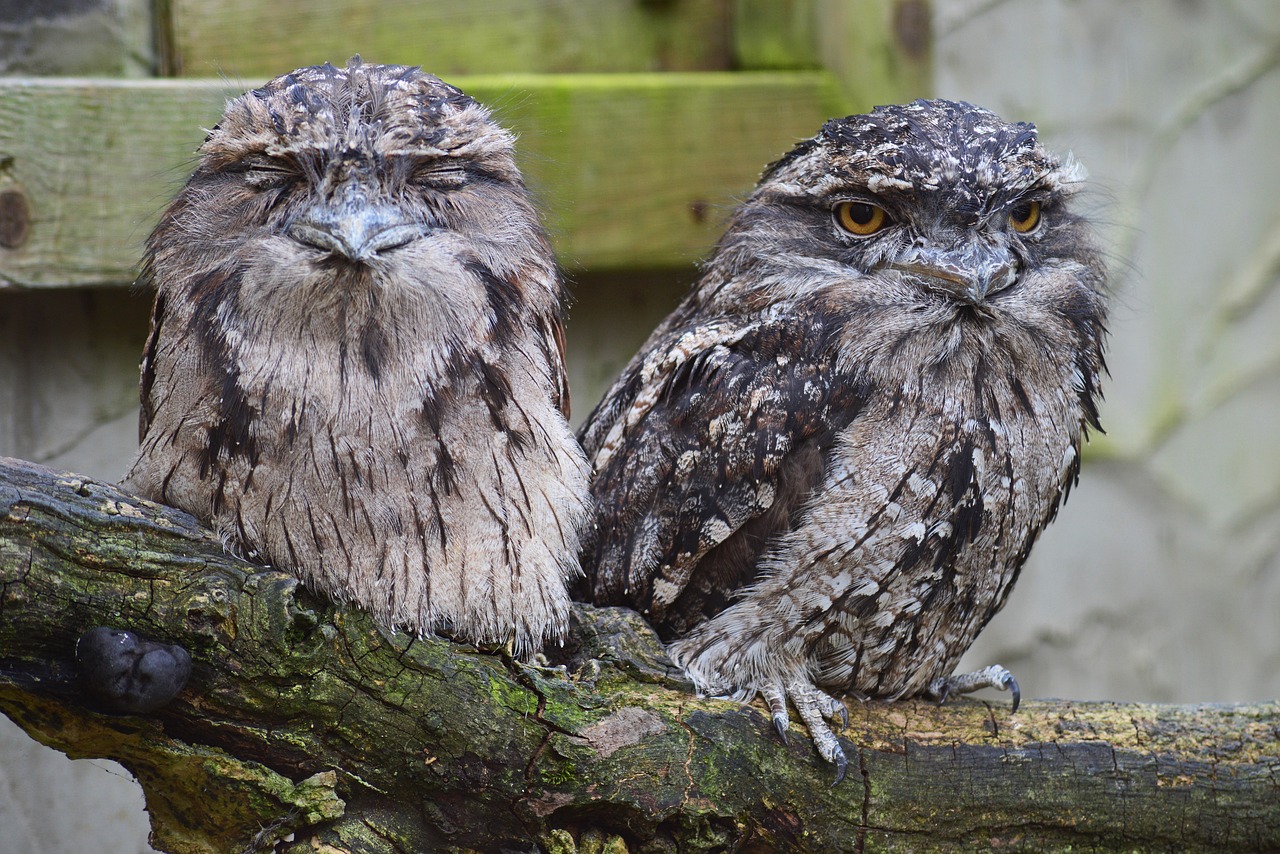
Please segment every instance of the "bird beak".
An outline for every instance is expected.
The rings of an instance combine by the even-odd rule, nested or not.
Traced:
[[[299,242],[355,262],[367,262],[380,253],[402,246],[423,235],[426,230],[423,224],[407,220],[402,212],[393,205],[372,201],[361,190],[350,189],[337,194],[333,200],[317,203],[289,226],[288,234]]]
[[[893,268],[925,280],[927,287],[938,290],[972,305],[983,304],[989,295],[1009,287],[1017,279],[1018,267],[1016,260],[1006,248],[993,246],[974,240],[953,248],[913,247],[891,265]]]

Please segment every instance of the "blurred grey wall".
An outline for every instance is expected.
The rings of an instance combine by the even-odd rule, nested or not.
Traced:
[[[1014,671],[1029,696],[1171,702],[1248,701],[1280,697],[1280,144],[1280,5],[1271,0],[1191,0],[1115,3],[1108,0],[935,0],[936,95],[981,103],[1009,119],[1034,121],[1051,148],[1073,152],[1090,170],[1097,218],[1112,258],[1114,297],[1103,435],[1092,441],[1079,487],[1036,548],[1007,604],[970,651],[961,667],[998,661]]]

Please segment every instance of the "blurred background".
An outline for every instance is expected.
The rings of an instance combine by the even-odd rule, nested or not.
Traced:
[[[574,295],[567,333],[576,419],[582,418],[652,327],[686,290],[729,211],[768,162],[816,131],[823,119],[925,95],[972,101],[1013,120],[1033,121],[1050,148],[1072,152],[1088,167],[1094,189],[1088,201],[1110,253],[1114,293],[1104,427],[1087,450],[1081,484],[1036,549],[1011,597],[960,666],[968,670],[996,661],[1015,671],[1027,696],[1184,703],[1253,701],[1280,697],[1280,155],[1280,7],[1271,0],[797,0],[658,0],[421,2],[238,0],[0,0],[0,309],[0,452],[113,481],[121,475],[136,445],[137,370],[151,299],[128,288],[146,233],[193,165],[192,154],[229,97],[296,66],[362,54],[369,61],[420,64],[488,103],[521,137],[522,165],[540,199]],[[122,767],[102,760],[72,760],[39,745],[0,714],[0,847],[15,851],[149,851],[142,793]]]

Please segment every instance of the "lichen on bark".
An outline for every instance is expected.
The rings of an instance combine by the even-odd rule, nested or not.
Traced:
[[[1193,707],[1029,700],[1015,716],[1002,701],[850,703],[851,722],[842,739],[851,762],[849,778],[837,787],[799,728],[784,745],[762,706],[695,697],[642,619],[626,609],[577,607],[569,641],[548,666],[524,665],[497,651],[383,630],[362,612],[314,596],[289,575],[234,559],[191,516],[122,493],[109,485],[14,460],[0,460],[0,708],[35,738],[74,757],[107,756],[129,767],[145,788],[156,847],[175,852],[501,850],[589,851],[856,850],[1086,849],[1257,850],[1280,847],[1280,704]],[[73,667],[76,637],[100,624],[186,647],[195,662],[189,683],[172,703],[146,717],[108,715],[80,687]]]

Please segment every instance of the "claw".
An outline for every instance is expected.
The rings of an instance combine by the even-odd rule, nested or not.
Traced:
[[[938,677],[928,684],[923,693],[923,695],[935,701],[939,706],[945,704],[951,693],[953,677]]]
[[[789,744],[787,733],[789,726],[789,718],[787,710],[787,701],[785,691],[780,687],[773,685],[761,687],[761,693],[770,710],[773,723],[775,728],[785,745]]]
[[[836,736],[827,722],[828,718],[837,716],[837,710],[845,712],[840,718],[847,719],[847,710],[843,704],[811,684],[803,681],[797,681],[789,684],[787,693],[810,733],[815,748],[823,759],[835,765],[837,770],[835,784],[844,779],[847,768],[847,760]]]
[[[835,765],[837,773],[833,785],[843,781],[847,772],[848,762],[836,736],[827,720],[839,718],[842,730],[849,726],[849,713],[846,705],[805,680],[797,680],[786,684],[772,683],[761,685],[757,689],[768,707],[774,727],[784,744],[789,744],[788,733],[789,727],[788,704],[794,706],[811,737],[815,748],[822,759]]]
[[[1019,707],[1021,695],[1020,688],[1018,683],[1011,673],[1006,672],[1003,682],[1004,687],[1011,692],[1012,703],[1011,704],[1011,713],[1016,713]]]
[[[784,745],[789,745],[787,732],[789,725],[789,720],[785,714],[774,714],[772,717],[773,723]]]
[[[836,766],[836,776],[832,784],[833,788],[839,784],[845,778],[848,764],[848,762],[842,749],[839,749],[834,758],[834,763]]]

